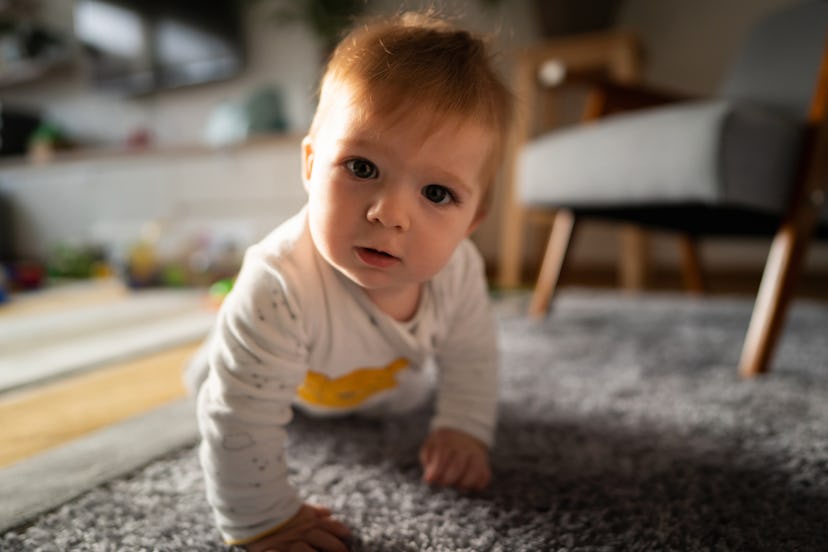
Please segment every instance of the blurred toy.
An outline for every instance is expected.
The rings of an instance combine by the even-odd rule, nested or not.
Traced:
[[[152,145],[153,139],[152,134],[147,128],[137,128],[128,135],[125,142],[126,147],[130,150],[139,150],[146,149]]]
[[[108,256],[124,282],[131,287],[182,287],[186,286],[207,288],[220,280],[236,278],[244,252],[235,239],[215,238],[213,233],[202,231],[197,233],[183,231],[172,222],[161,219],[145,223],[135,241],[110,251]]]
[[[9,296],[8,279],[6,269],[0,264],[0,305],[8,301],[10,297]]]
[[[12,288],[26,291],[40,288],[43,284],[46,275],[46,271],[42,264],[38,262],[29,260],[19,260],[11,264],[11,272],[10,276]]]
[[[70,148],[72,144],[61,129],[55,124],[51,122],[43,122],[37,128],[29,137],[28,154],[31,160],[35,162],[45,162],[51,160],[57,150]]]
[[[156,277],[160,272],[154,248],[151,244],[142,241],[133,246],[129,252],[125,276],[128,284],[133,287],[146,287],[157,283]]]
[[[186,258],[188,271],[193,285],[208,285],[224,279],[234,279],[240,268],[243,252],[234,242],[226,242],[220,245],[203,239],[193,246]]]
[[[55,245],[50,254],[47,265],[49,277],[58,278],[87,278],[109,274],[111,272],[106,264],[104,252],[102,248],[94,246],[76,246],[65,243]]]
[[[29,260],[18,260],[0,266],[0,303],[8,301],[12,291],[28,291],[38,289],[43,285],[45,278],[45,270],[41,264],[35,261]]]
[[[183,287],[188,285],[189,278],[186,269],[180,264],[174,263],[162,267],[160,275],[160,283],[165,286],[172,287]]]
[[[240,100],[226,100],[215,108],[209,118],[204,133],[204,139],[207,144],[216,147],[223,147],[241,143],[257,135],[283,133],[287,128],[288,122],[284,112],[284,100],[281,90],[272,86],[267,85],[250,94],[247,98]]]
[[[218,309],[224,301],[225,297],[229,294],[233,287],[235,279],[233,278],[224,278],[212,284],[208,291],[208,304],[212,307]]]

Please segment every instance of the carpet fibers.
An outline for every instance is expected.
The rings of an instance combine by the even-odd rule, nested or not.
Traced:
[[[353,529],[352,551],[548,551],[673,550],[828,551],[828,339],[828,304],[796,302],[771,374],[753,381],[740,380],[734,369],[752,305],[736,298],[695,300],[664,294],[635,299],[607,293],[571,292],[561,295],[551,316],[539,324],[517,315],[524,298],[499,304],[503,364],[500,424],[492,457],[495,480],[488,490],[473,495],[423,486],[416,453],[428,420],[428,408],[406,418],[319,420],[297,417],[291,428],[291,478],[308,500],[327,505]],[[223,550],[206,504],[195,449],[190,443],[124,477],[109,482],[0,537],[0,551]]]

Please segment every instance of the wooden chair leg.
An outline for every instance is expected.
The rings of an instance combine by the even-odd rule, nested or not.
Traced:
[[[743,347],[739,367],[740,374],[744,377],[753,377],[768,371],[770,359],[780,336],[786,312],[792,296],[799,270],[802,264],[810,232],[804,232],[793,223],[786,223],[777,233],[771,246],[768,256]]]
[[[643,291],[646,287],[649,270],[649,249],[648,238],[644,229],[632,224],[626,224],[621,226],[620,237],[619,281],[622,289],[629,292]]]
[[[803,160],[803,177],[791,209],[777,233],[771,246],[743,347],[739,368],[740,373],[745,377],[752,377],[768,371],[771,357],[781,333],[786,312],[791,299],[798,274],[803,264],[806,252],[823,207],[828,189],[828,93],[828,42],[827,40],[820,70],[818,90],[810,110],[809,119],[817,125],[811,137],[811,145]]]
[[[504,222],[501,237],[499,252],[499,263],[497,279],[498,285],[506,289],[518,287],[521,283],[521,273],[525,236],[525,211],[518,205],[508,206],[504,216]]]
[[[811,144],[803,158],[803,178],[796,193],[792,208],[777,233],[771,246],[741,355],[739,370],[744,377],[751,377],[766,372],[774,349],[781,333],[784,319],[805,254],[828,192],[828,43],[827,39],[822,59],[815,94],[810,107],[808,119],[815,126],[810,138]]]
[[[681,263],[682,277],[685,288],[690,294],[703,294],[706,290],[706,284],[705,284],[696,238],[687,234],[681,234],[679,237],[679,244],[681,255]]]
[[[550,236],[544,256],[536,285],[530,302],[529,315],[538,318],[546,315],[552,298],[557,288],[568,250],[573,236],[575,224],[575,215],[571,210],[560,209],[555,214]]]

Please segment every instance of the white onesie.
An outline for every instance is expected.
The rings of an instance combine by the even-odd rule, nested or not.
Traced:
[[[294,515],[303,503],[288,481],[285,459],[286,425],[291,421],[293,405],[314,414],[335,415],[357,412],[404,411],[422,403],[432,387],[427,364],[436,363],[437,385],[436,410],[430,426],[459,429],[491,446],[496,419],[498,355],[482,260],[471,241],[462,241],[445,267],[424,287],[416,315],[404,324],[381,312],[357,286],[319,257],[307,229],[305,209],[248,250],[236,282],[219,312],[216,328],[205,346],[206,378],[198,393],[198,417],[202,440],[200,455],[210,502],[223,537],[229,544],[249,543]]]

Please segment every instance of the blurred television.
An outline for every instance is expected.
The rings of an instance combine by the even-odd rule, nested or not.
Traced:
[[[76,0],[74,10],[74,28],[88,65],[94,86],[133,95],[141,95],[164,89],[170,89],[228,79],[240,73],[244,69],[245,56],[241,1],[235,0],[206,1],[201,0]]]

